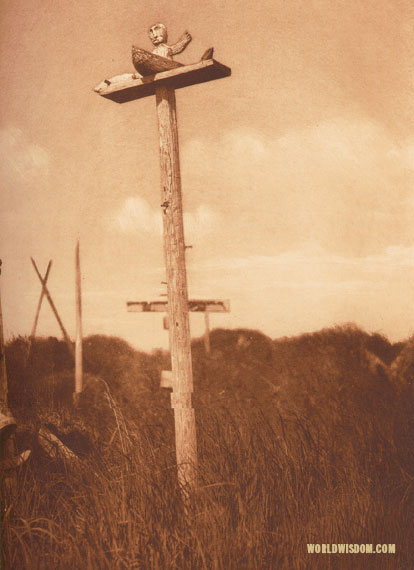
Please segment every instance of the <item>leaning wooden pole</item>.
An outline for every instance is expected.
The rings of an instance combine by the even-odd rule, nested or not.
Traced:
[[[6,414],[8,413],[8,391],[7,376],[5,354],[4,340],[3,329],[3,323],[1,301],[1,290],[0,292],[0,412]],[[0,273],[1,275],[1,268]]]
[[[76,329],[75,352],[75,402],[83,388],[83,348],[82,325],[82,310],[81,287],[80,251],[79,239],[77,242],[75,256],[75,270],[76,276],[75,280],[76,292]]]
[[[1,490],[6,504],[16,496],[17,482],[16,473],[14,469],[8,470],[4,468],[7,462],[11,462],[16,454],[16,444],[14,436],[14,432],[16,428],[16,423],[12,416],[8,406],[8,388],[5,351],[3,328],[3,323],[1,299],[1,290],[0,293],[0,455],[1,463],[0,476],[4,486]],[[0,276],[1,274],[1,261],[0,259]]]
[[[195,414],[192,405],[193,382],[186,269],[182,203],[175,93],[174,88],[162,84],[155,89],[160,141],[161,191],[161,201],[164,235],[164,250],[166,266],[170,347],[171,351],[173,391],[171,397],[175,421],[176,451],[179,482],[187,489],[194,489],[196,485],[197,457]]]

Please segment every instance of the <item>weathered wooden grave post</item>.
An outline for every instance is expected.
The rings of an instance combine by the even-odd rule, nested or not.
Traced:
[[[155,94],[160,142],[161,192],[161,205],[163,216],[164,251],[166,266],[169,330],[172,366],[173,388],[171,399],[175,420],[176,454],[179,482],[187,489],[194,489],[196,485],[197,454],[194,410],[192,406],[193,382],[188,307],[188,299],[182,205],[175,90],[192,85],[228,76],[232,73],[229,68],[212,59],[212,49],[207,50],[199,62],[191,65],[185,65],[172,61],[172,56],[182,51],[191,40],[191,36],[187,33],[174,45],[167,45],[167,32],[165,26],[158,24],[150,29],[149,34],[155,48],[152,54],[139,48],[132,47],[133,64],[140,75],[119,76],[103,82],[95,89],[100,95],[119,103],[130,101]]]
[[[75,384],[74,403],[76,404],[83,387],[83,355],[82,318],[81,280],[80,257],[80,245],[78,239],[75,252],[75,275],[76,297],[76,328],[75,351]]]

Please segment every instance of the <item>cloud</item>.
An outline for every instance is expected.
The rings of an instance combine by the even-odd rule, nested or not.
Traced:
[[[188,212],[184,212],[184,224],[185,232],[193,236],[203,236],[211,232],[214,228],[218,221],[218,216],[211,208],[204,204],[201,204],[194,213]]]
[[[376,255],[366,257],[363,261],[365,261],[368,267],[387,267],[390,269],[414,267],[414,245],[410,246],[399,245],[395,246],[391,246],[385,249],[385,251]]]
[[[48,223],[55,218],[50,216],[52,205],[51,200],[56,194],[56,188],[50,188],[49,172],[50,160],[48,152],[37,144],[31,141],[23,131],[15,127],[9,127],[0,130],[0,178],[1,182],[0,203],[0,231],[3,248],[3,256],[9,254],[14,256],[24,248],[24,244],[38,243],[41,235]],[[19,239],[16,241],[16,228],[19,228]]]
[[[113,226],[122,232],[127,233],[144,232],[161,234],[162,230],[162,222],[161,213],[151,208],[147,201],[140,197],[131,197],[126,199],[123,205],[113,218]]]
[[[40,146],[30,141],[22,131],[15,127],[11,127],[0,130],[0,148],[1,178],[3,182],[9,185],[19,185],[28,183],[43,176],[47,176],[49,169],[50,158],[46,150]]]
[[[111,219],[111,226],[119,231],[123,233],[142,233],[162,235],[162,220],[161,207],[159,210],[152,208],[146,200],[140,197],[131,197],[126,199],[122,206]],[[201,204],[194,212],[184,212],[184,226],[186,234],[194,238],[206,235],[212,231],[217,223],[218,217],[212,209],[205,204]]]
[[[407,169],[414,170],[414,142],[411,138],[404,147],[396,148],[392,148],[389,152],[389,157],[396,157],[401,163],[402,167]]]
[[[231,314],[229,318],[234,325],[258,328],[272,336],[299,333],[346,322],[354,322],[368,330],[383,331],[394,339],[401,339],[411,334],[411,326],[414,316],[410,301],[414,279],[414,244],[409,246],[399,245],[390,246],[374,255],[360,256],[346,256],[330,252],[315,241],[303,243],[295,249],[284,251],[277,255],[254,255],[218,258],[189,264],[188,271],[191,295],[197,292],[200,296],[229,299],[231,303]]]
[[[212,289],[219,288],[229,291],[236,289],[259,293],[260,291],[279,288],[315,292],[325,294],[341,291],[357,292],[387,287],[391,281],[403,281],[414,278],[414,245],[407,247],[399,245],[389,247],[375,255],[356,257],[348,257],[328,252],[316,242],[304,242],[299,248],[283,252],[274,256],[266,256],[256,255],[216,259],[192,265],[189,269],[196,287],[201,286],[203,282],[208,282]]]
[[[414,241],[414,226],[410,221],[414,213],[414,168],[413,139],[397,139],[381,125],[363,117],[338,116],[329,120],[287,132],[278,137],[270,137],[263,133],[240,129],[222,135],[216,140],[198,139],[189,141],[182,149],[183,175],[192,191],[194,200],[206,195],[214,208],[223,212],[227,219],[222,228],[237,233],[237,247],[242,250],[248,241],[252,249],[259,251],[291,248],[304,240],[316,240],[326,248],[353,255],[382,250],[391,243],[402,243],[406,245]],[[223,234],[217,237],[223,243]]]

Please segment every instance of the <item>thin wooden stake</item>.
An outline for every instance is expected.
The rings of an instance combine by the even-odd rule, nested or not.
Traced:
[[[185,258],[185,248],[182,205],[178,139],[175,93],[173,88],[164,85],[156,87],[156,101],[160,141],[161,193],[161,205],[163,214],[164,248],[167,281],[169,330],[172,366],[173,390],[171,398],[175,421],[176,451],[179,481],[184,489],[192,490],[196,487],[197,457],[195,414],[192,405],[193,383],[188,305],[188,297]]]
[[[8,393],[7,376],[5,356],[4,338],[3,331],[3,323],[1,303],[1,290],[0,293],[0,413],[8,413]],[[0,273],[1,275],[1,268]]]
[[[31,258],[31,262],[42,285],[44,293],[49,303],[54,314],[61,329],[63,336],[68,348],[70,353],[74,358],[74,350],[70,339],[66,331],[62,322],[52,299],[45,282],[41,275],[33,258]]]
[[[205,318],[205,329],[204,342],[205,350],[206,354],[210,354],[211,347],[210,346],[210,328],[209,317],[209,313],[207,310],[204,314]]]
[[[82,310],[81,287],[80,251],[79,239],[76,246],[75,260],[76,272],[76,330],[75,353],[75,399],[82,392],[83,386],[83,350],[82,345],[83,341],[82,334]]]

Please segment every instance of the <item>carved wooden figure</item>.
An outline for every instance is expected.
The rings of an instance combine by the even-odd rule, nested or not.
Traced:
[[[192,39],[191,35],[186,31],[178,41],[178,42],[172,45],[167,45],[168,35],[166,27],[162,24],[156,24],[149,29],[149,36],[155,48],[151,53],[172,59],[173,56],[182,52],[191,41]]]
[[[186,31],[178,42],[172,45],[167,45],[168,35],[166,27],[162,24],[156,24],[149,29],[149,36],[152,42],[155,47],[151,53],[134,46],[132,48],[132,59],[135,69],[143,76],[159,72],[177,68],[183,65],[177,62],[173,62],[173,56],[182,52],[192,39],[191,35]]]
[[[162,24],[156,24],[149,29],[149,36],[155,48],[151,53],[135,46],[132,47],[132,60],[135,68],[141,76],[145,76],[182,67],[182,63],[173,61],[173,56],[183,52],[192,39],[191,35],[186,31],[179,40],[175,44],[169,45],[166,43],[168,39],[168,35],[166,27]],[[203,55],[201,60],[211,59],[213,55],[213,48],[209,48]]]
[[[149,36],[155,48],[152,52],[146,50],[132,45],[132,61],[137,73],[123,73],[104,80],[93,89],[98,93],[103,95],[111,85],[117,89],[134,80],[159,73],[173,70],[184,67],[188,67],[181,63],[173,60],[173,56],[182,52],[192,39],[191,35],[186,31],[180,39],[174,45],[167,45],[168,36],[166,27],[162,24],[156,24],[149,29]],[[214,52],[214,48],[210,47],[202,55],[200,62],[212,60]],[[225,74],[229,74],[228,68],[226,68]]]

